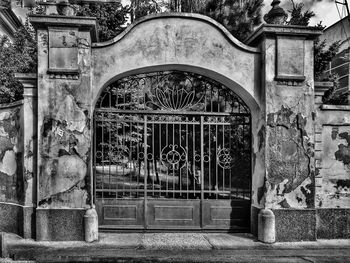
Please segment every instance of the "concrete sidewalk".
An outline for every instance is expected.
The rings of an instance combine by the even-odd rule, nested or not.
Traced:
[[[342,262],[350,262],[350,240],[321,240],[314,242],[294,242],[267,244],[259,243],[251,234],[200,233],[100,233],[100,239],[96,242],[90,243],[73,241],[65,242],[37,242],[33,240],[25,240],[13,235],[6,234],[5,238],[8,256],[16,260],[34,260],[38,262]]]

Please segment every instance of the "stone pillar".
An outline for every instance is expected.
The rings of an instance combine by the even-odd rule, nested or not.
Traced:
[[[37,233],[38,240],[84,240],[84,215],[86,209],[90,208],[92,200],[91,191],[91,132],[92,107],[91,102],[91,43],[96,40],[96,23],[94,18],[39,15],[32,15],[29,20],[37,31],[38,47],[38,183]]]
[[[259,200],[261,207],[271,209],[275,216],[276,236],[276,241],[315,240],[315,216],[314,195],[315,191],[314,130],[314,119],[315,115],[314,102],[314,64],[313,40],[323,32],[319,28],[281,25],[263,25],[246,41],[251,45],[259,47],[262,53],[262,100],[261,104],[265,113],[264,139],[262,143],[265,147],[265,178]]]
[[[23,238],[33,238],[35,231],[34,209],[36,206],[36,177],[37,171],[36,167],[37,159],[37,75],[32,73],[28,74],[17,73],[15,76],[22,84],[24,88],[23,97],[23,106],[22,110],[23,122],[22,126],[23,128],[23,157],[22,161],[24,198],[23,203]]]

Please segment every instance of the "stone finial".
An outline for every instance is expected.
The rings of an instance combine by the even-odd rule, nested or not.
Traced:
[[[264,20],[269,24],[278,24],[282,25],[285,24],[288,16],[284,9],[279,6],[279,5],[281,1],[279,0],[273,0],[271,4],[272,8],[269,12],[269,13],[264,15]]]
[[[70,16],[74,16],[76,13],[76,11],[73,5],[68,2],[70,1],[66,0],[59,0],[57,4],[57,12],[59,15]]]

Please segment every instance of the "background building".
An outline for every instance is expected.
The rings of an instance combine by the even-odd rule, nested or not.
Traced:
[[[325,29],[323,35],[319,37],[321,41],[326,40],[327,44],[329,45],[339,40],[340,44],[339,51],[330,64],[328,69],[325,73],[326,75],[331,74],[337,74],[339,77],[339,88],[338,92],[345,92],[349,91],[350,75],[350,59],[349,55],[350,45],[350,16],[347,16],[336,23],[330,26]]]

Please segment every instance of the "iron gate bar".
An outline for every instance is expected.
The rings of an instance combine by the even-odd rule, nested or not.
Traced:
[[[201,200],[204,200],[204,182],[205,184],[204,177],[204,139],[204,131],[203,122],[204,118],[202,115],[200,118],[200,128],[201,144],[200,142],[201,150],[201,172],[200,170],[201,176],[201,184],[200,182],[201,190]],[[203,217],[204,215],[202,211],[202,206],[200,206],[201,213],[200,211],[201,217],[201,227],[203,228],[204,224],[203,226],[204,219]]]
[[[144,115],[144,139],[145,141],[143,142],[144,150],[144,189],[144,226],[146,230],[148,226],[147,221],[147,209],[146,211],[147,205],[147,186],[146,188],[147,183],[147,179],[146,174],[148,170],[148,162],[146,161],[147,155],[147,117],[148,116]]]

